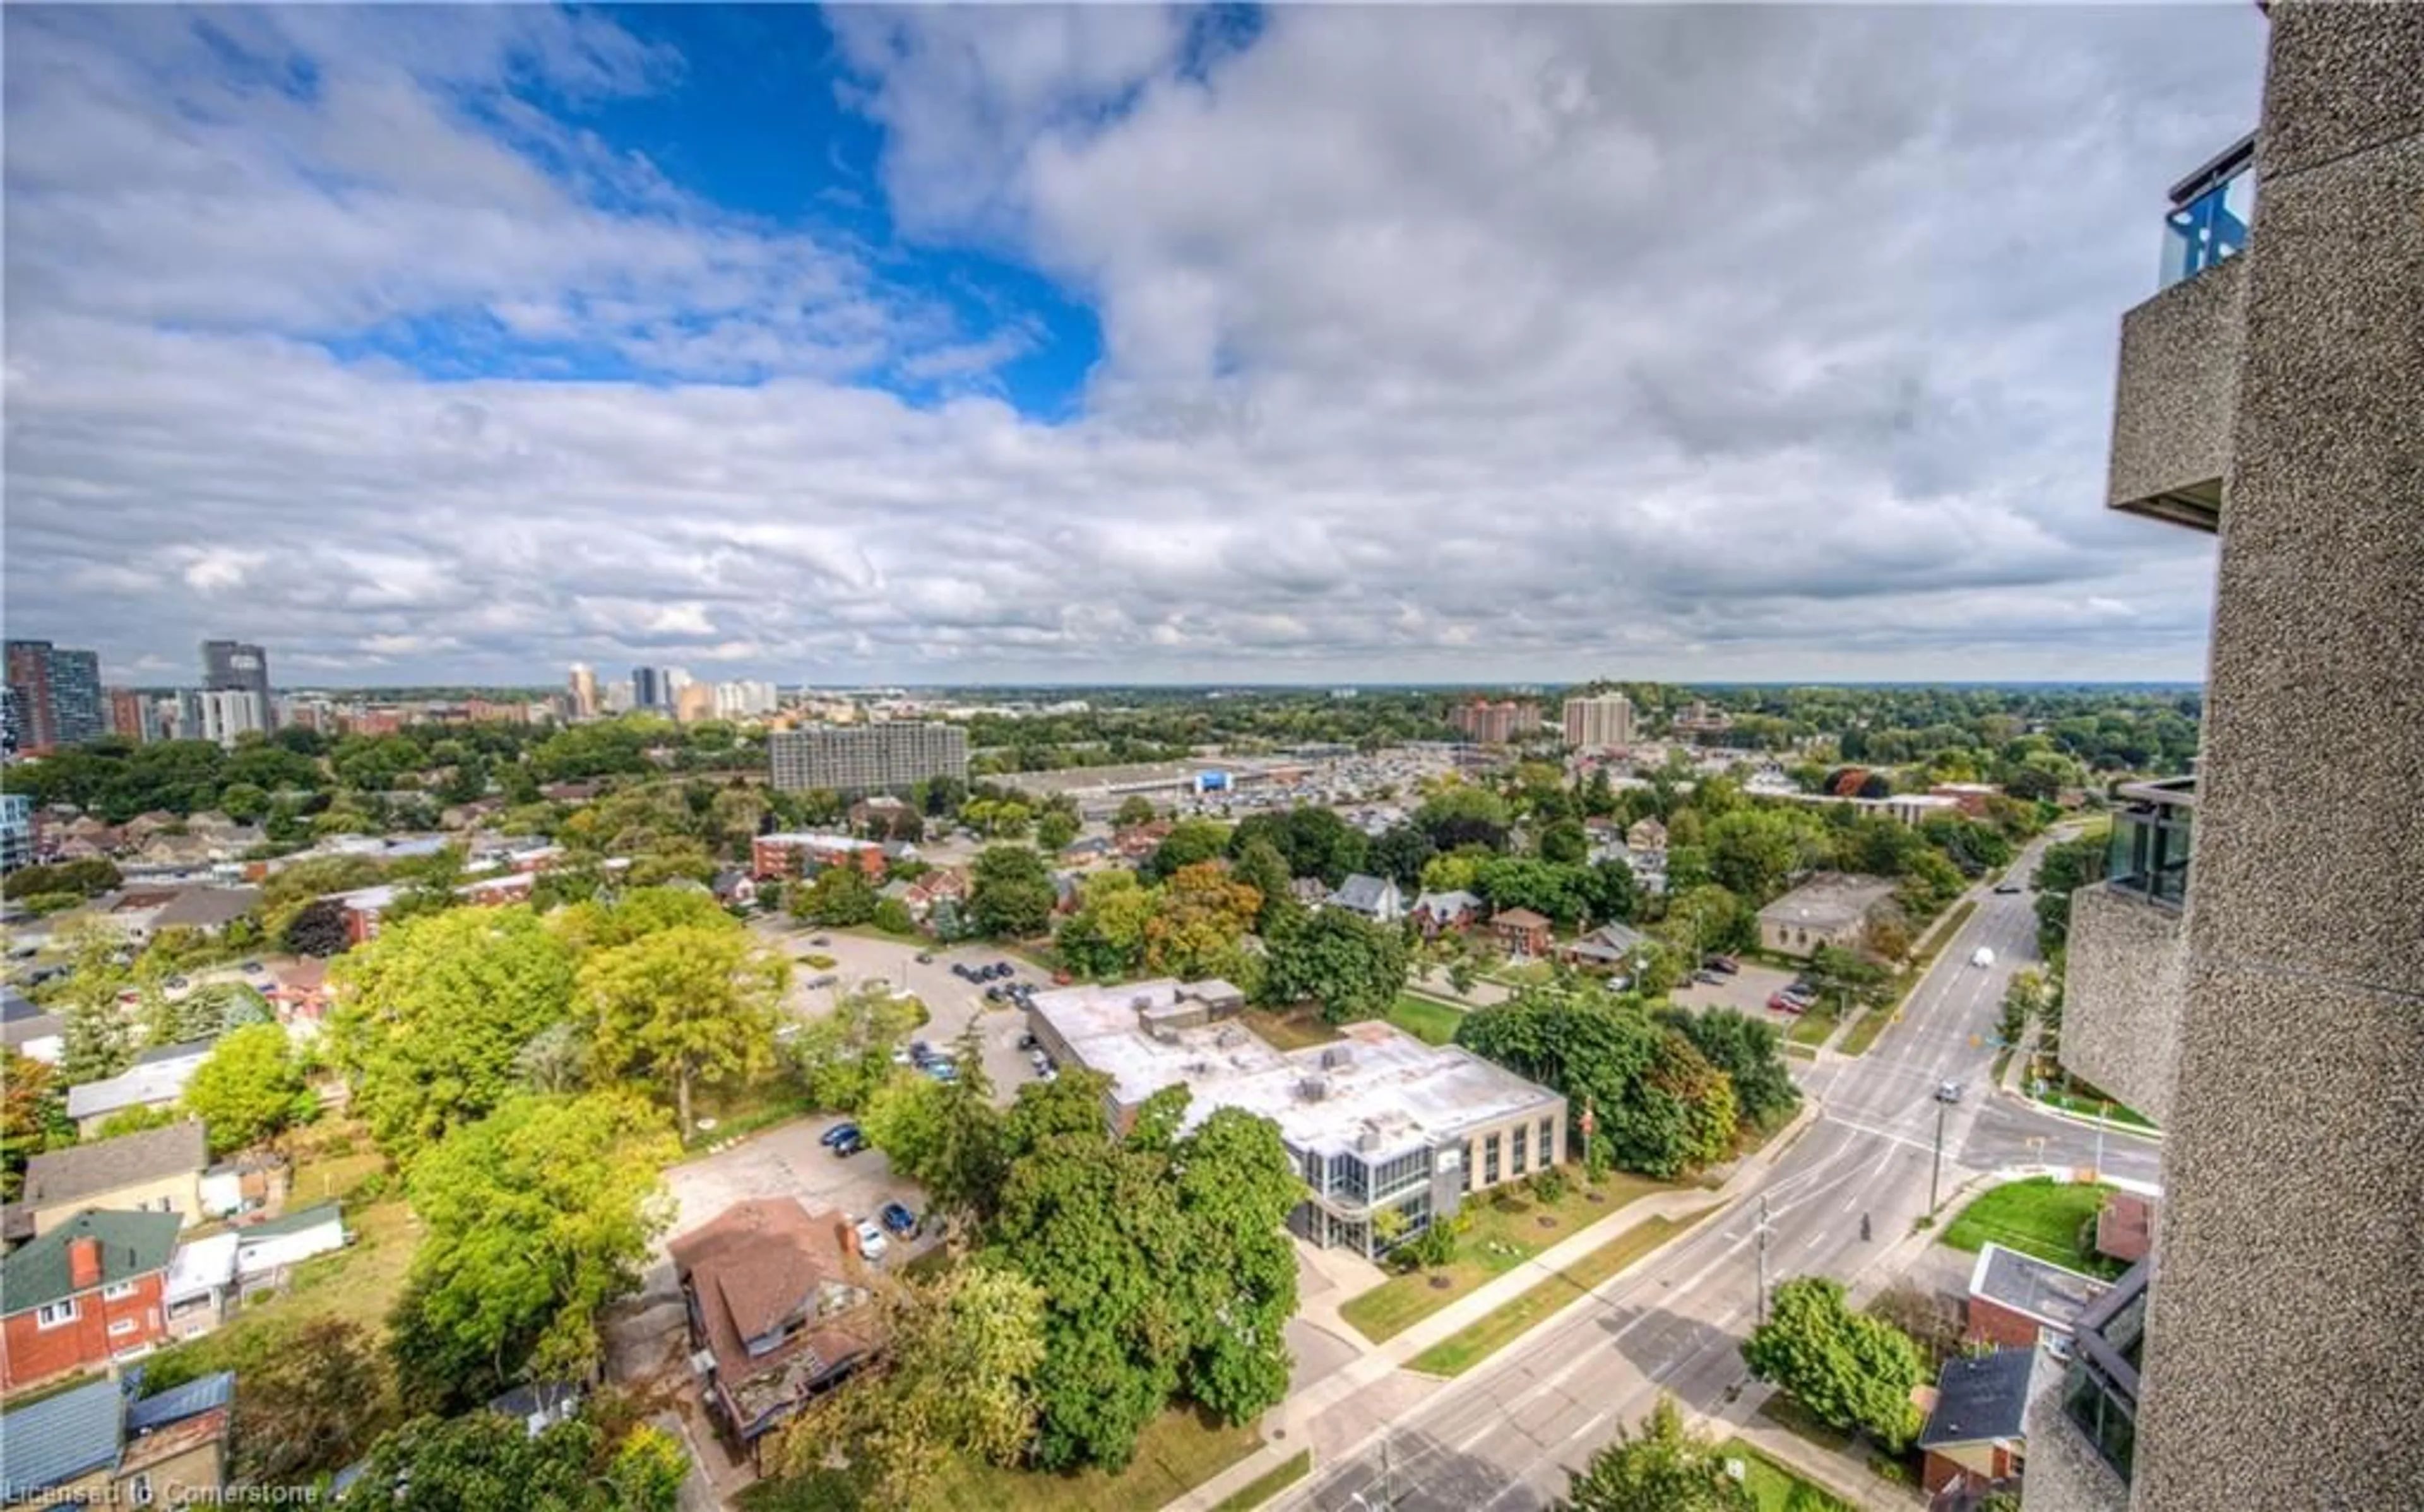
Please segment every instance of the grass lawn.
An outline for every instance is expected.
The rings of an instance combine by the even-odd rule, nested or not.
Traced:
[[[695,1130],[687,1144],[693,1150],[731,1140],[813,1112],[816,1107],[801,1077],[779,1070],[757,1081],[739,1086],[701,1088],[695,1097],[694,1114],[699,1121],[712,1120],[713,1127]]]
[[[1844,1053],[1854,1055],[1863,1054],[1892,1022],[1899,1011],[1897,1006],[1879,1006],[1869,1009],[1848,1033],[1841,1047]]]
[[[1438,1045],[1449,1043],[1465,1016],[1463,1011],[1440,1001],[1410,993],[1399,993],[1388,1016],[1390,1023],[1429,1044]]]
[[[1973,1253],[1989,1241],[2090,1275],[2118,1276],[2122,1265],[2091,1253],[2082,1241],[2111,1187],[2080,1184],[2065,1184],[2041,1176],[1998,1186],[1974,1198],[1942,1233],[1943,1244]]]
[[[1840,1021],[1835,1012],[1813,1005],[1810,1010],[1798,1016],[1785,1035],[1786,1042],[1791,1044],[1802,1044],[1815,1049],[1828,1038]]]
[[[1408,1365],[1415,1371],[1452,1377],[1462,1373],[1688,1228],[1705,1215],[1705,1210],[1682,1219],[1651,1217],[1412,1359]]]
[[[1758,1414],[1809,1442],[1830,1453],[1842,1454],[1848,1451],[1852,1442],[1851,1436],[1820,1421],[1792,1397],[1779,1392],[1771,1394],[1758,1409]]]
[[[1153,1512],[1253,1452],[1261,1443],[1252,1427],[1228,1427],[1188,1409],[1172,1409],[1145,1427],[1129,1468],[1115,1476],[1094,1469],[1068,1475],[952,1463],[945,1468],[921,1505],[943,1512]],[[738,1503],[747,1512],[876,1512],[850,1493],[837,1475],[822,1473],[755,1484],[739,1494]]]
[[[1312,1450],[1300,1450],[1292,1457],[1218,1504],[1212,1512],[1251,1512],[1310,1473],[1313,1462]]]
[[[1338,1031],[1322,1020],[1317,1006],[1307,1004],[1282,1011],[1249,1009],[1240,1013],[1241,1022],[1279,1050],[1287,1051],[1332,1042],[1343,1038]]]
[[[2114,1122],[2153,1130],[2158,1127],[2150,1120],[2125,1106],[2097,1094],[2073,1090],[2051,1090],[2040,1094],[2038,1101],[2078,1114],[2103,1118]]]
[[[1600,1202],[1590,1202],[1576,1180],[1557,1204],[1539,1203],[1521,1184],[1475,1199],[1463,1209],[1473,1219],[1471,1230],[1459,1238],[1456,1258],[1443,1268],[1392,1277],[1345,1303],[1340,1312],[1345,1320],[1375,1343],[1384,1341],[1459,1298],[1494,1276],[1509,1271],[1558,1242],[1638,1198],[1677,1188],[1640,1176],[1613,1172],[1599,1186]],[[1447,1278],[1445,1286],[1432,1285],[1438,1277]],[[1546,1227],[1539,1221],[1544,1217],[1555,1221]]]
[[[1742,1460],[1746,1472],[1743,1482],[1761,1512],[1858,1512],[1855,1507],[1767,1457],[1745,1440],[1732,1438],[1719,1447],[1723,1457]]]

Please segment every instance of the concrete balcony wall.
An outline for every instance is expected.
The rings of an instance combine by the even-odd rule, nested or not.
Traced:
[[[2070,1072],[2162,1125],[2170,1122],[2186,981],[2187,932],[2185,911],[2150,902],[2110,883],[2074,891],[2067,957],[2061,1060]]]
[[[2025,1424],[2028,1456],[2023,1484],[2023,1512],[2129,1512],[2130,1490],[2063,1411],[2064,1367],[2041,1350],[2033,1371]]]
[[[2230,455],[2244,312],[2247,256],[2229,259],[2161,292],[2123,316],[2108,488],[2109,506],[2209,531],[2215,530]]]

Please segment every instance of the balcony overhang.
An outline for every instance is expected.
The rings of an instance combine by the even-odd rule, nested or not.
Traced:
[[[2218,529],[2233,425],[2248,259],[2234,255],[2170,286],[2123,316],[2108,488],[2108,507],[2212,533]]]

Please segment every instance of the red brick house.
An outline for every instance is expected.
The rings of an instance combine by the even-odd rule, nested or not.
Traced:
[[[181,1223],[178,1214],[120,1212],[88,1209],[0,1260],[0,1390],[9,1391],[81,1369],[94,1368],[147,1352],[167,1338],[162,1288]]]
[[[1552,947],[1552,920],[1535,912],[1521,907],[1500,911],[1491,917],[1489,926],[1492,935],[1508,955],[1521,958],[1539,958],[1548,955]]]
[[[872,880],[881,880],[886,867],[881,845],[844,836],[805,833],[777,833],[757,836],[752,843],[752,876],[757,880],[797,879],[834,865],[853,865]]]
[[[2110,1288],[2105,1281],[1989,1242],[1982,1248],[1970,1282],[1965,1334],[1971,1343],[1990,1344],[2001,1348],[2033,1349],[2042,1344],[2065,1349],[2079,1316]]]
[[[1410,915],[1425,938],[1429,939],[1446,931],[1463,932],[1478,918],[1484,906],[1482,899],[1468,891],[1422,892],[1416,899]]]

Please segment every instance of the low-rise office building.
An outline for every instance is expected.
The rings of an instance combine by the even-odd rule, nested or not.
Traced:
[[[1881,878],[1825,873],[1811,879],[1760,910],[1758,919],[1762,947],[1779,953],[1807,956],[1823,947],[1856,948],[1860,943],[1872,909],[1892,897],[1895,883]]]
[[[1289,1220],[1292,1231],[1316,1245],[1379,1253],[1371,1219],[1384,1208],[1403,1214],[1408,1236],[1456,1212],[1467,1196],[1562,1162],[1567,1149],[1566,1099],[1456,1046],[1429,1046],[1381,1022],[1350,1025],[1336,1042],[1282,1053],[1234,1019],[1244,996],[1229,983],[1159,980],[1110,987],[1080,986],[1037,994],[1028,1013],[1030,1029],[1057,1062],[1110,1077],[1106,1111],[1115,1127],[1124,1128],[1146,1098],[1175,1084],[1190,1090],[1189,1125],[1226,1106],[1270,1119],[1310,1190]]]

